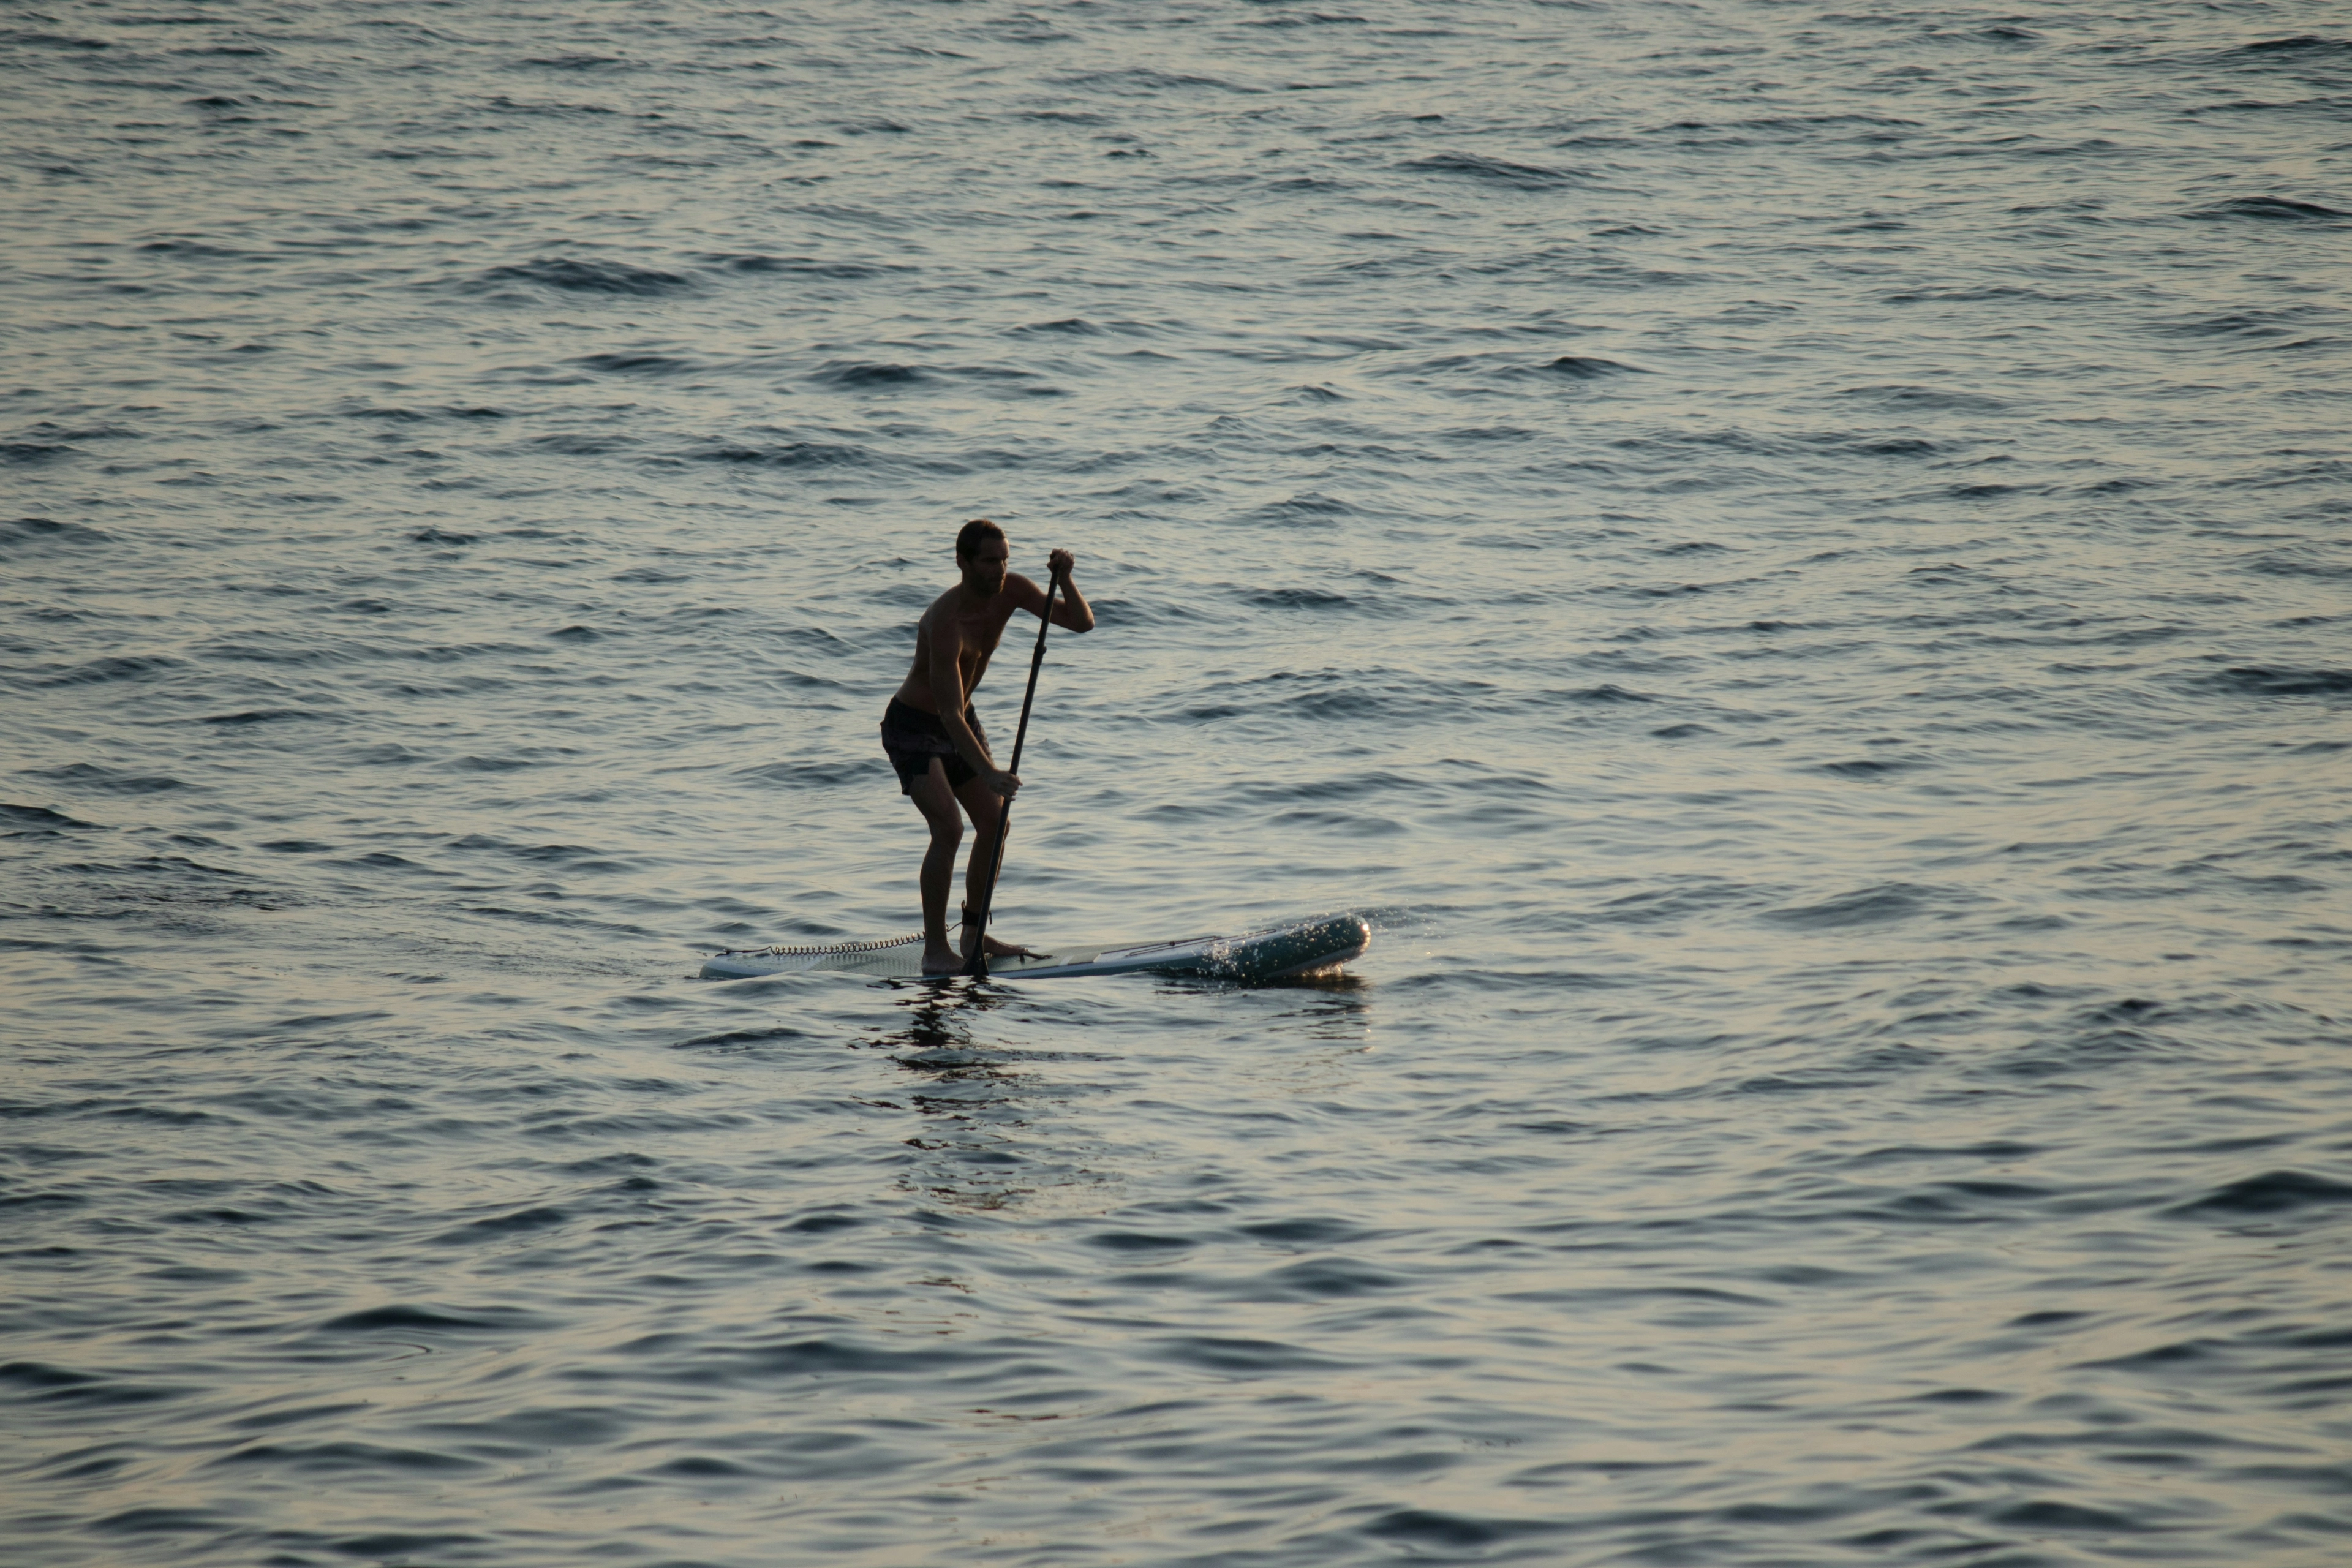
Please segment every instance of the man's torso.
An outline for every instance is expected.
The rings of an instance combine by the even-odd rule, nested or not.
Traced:
[[[919,622],[915,658],[897,695],[898,700],[927,712],[938,713],[940,706],[934,691],[932,660],[942,632],[950,632],[957,649],[959,686],[962,701],[966,703],[981,680],[1015,607],[1010,577],[1004,588],[974,610],[966,605],[961,584],[945,592],[928,607]]]

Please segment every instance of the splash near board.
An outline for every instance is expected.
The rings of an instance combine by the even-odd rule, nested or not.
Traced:
[[[1360,915],[1345,914],[1263,929],[1233,936],[1208,936],[1097,949],[1077,948],[1024,957],[992,957],[987,966],[991,978],[1039,979],[1140,973],[1194,976],[1253,984],[1333,969],[1361,954],[1369,945],[1371,928]],[[923,937],[919,932],[899,938],[825,947],[787,946],[718,952],[706,960],[700,973],[706,979],[738,979],[807,971],[844,972],[888,978],[922,978]]]

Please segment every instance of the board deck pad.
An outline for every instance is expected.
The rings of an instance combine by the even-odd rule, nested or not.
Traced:
[[[992,979],[1036,979],[1137,973],[1186,974],[1252,984],[1335,968],[1367,950],[1371,928],[1360,915],[1341,914],[1270,927],[1230,936],[1205,936],[1112,947],[1076,946],[1028,957],[991,958],[989,967]],[[700,973],[706,979],[738,979],[807,971],[844,972],[884,978],[922,978],[923,941],[919,932],[899,938],[823,947],[785,946],[718,952],[707,958]]]

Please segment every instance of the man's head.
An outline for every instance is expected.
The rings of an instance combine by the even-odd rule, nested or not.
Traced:
[[[1003,589],[1010,554],[1006,537],[1002,528],[992,521],[980,518],[965,523],[956,538],[956,558],[966,585],[975,592],[992,596]]]

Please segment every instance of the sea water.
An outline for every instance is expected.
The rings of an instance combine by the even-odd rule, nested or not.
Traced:
[[[2324,1564],[2352,1555],[2352,27],[2339,5],[1301,0],[738,5],[30,2],[0,14],[0,481],[1,1531],[11,1564]],[[699,982],[706,952],[911,930],[923,832],[876,739],[961,521],[985,514],[1029,574],[1067,546],[1100,626],[1048,643],[996,929],[1041,946],[1184,937],[1335,910],[1375,922],[1367,956],[1318,984]],[[1016,621],[979,706],[1008,745],[1030,637]]]

